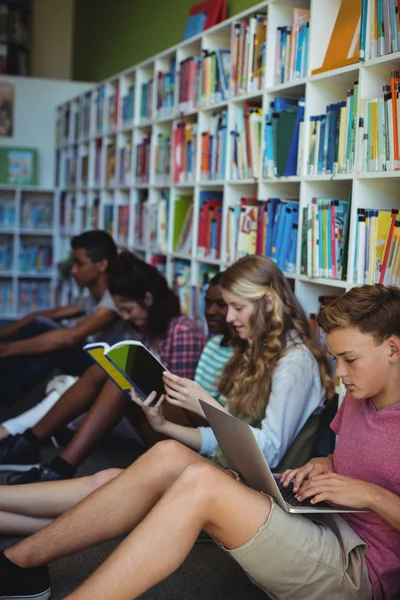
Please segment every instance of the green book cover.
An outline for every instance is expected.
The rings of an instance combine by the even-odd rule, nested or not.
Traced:
[[[15,148],[11,147],[7,148],[0,148],[0,183],[7,185],[37,185],[38,181],[37,170],[38,172],[38,153],[36,149],[28,148]]]

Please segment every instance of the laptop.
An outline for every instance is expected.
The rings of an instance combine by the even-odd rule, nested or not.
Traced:
[[[311,505],[310,500],[298,501],[295,497],[291,484],[286,488],[280,483],[280,476],[271,471],[249,425],[226,412],[200,400],[200,404],[221,448],[225,458],[230,466],[240,477],[244,483],[255,490],[264,492],[272,497],[281,508],[287,512],[296,514],[366,512],[364,509],[355,509],[347,507],[340,507],[322,502],[317,505]]]

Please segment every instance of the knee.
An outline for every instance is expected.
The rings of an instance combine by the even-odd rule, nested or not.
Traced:
[[[178,483],[182,490],[187,490],[190,494],[192,499],[196,499],[198,502],[212,500],[216,493],[218,496],[218,491],[226,475],[210,463],[201,461],[191,464],[185,468],[180,477]]]
[[[110,468],[112,469],[103,470],[94,474],[90,477],[90,481],[91,485],[93,491],[110,481],[120,474],[124,470],[116,468]]]
[[[187,453],[187,449],[184,445],[179,442],[171,439],[167,440],[161,441],[155,444],[147,453],[150,454],[154,457],[154,459],[166,461],[171,464],[181,458]]]

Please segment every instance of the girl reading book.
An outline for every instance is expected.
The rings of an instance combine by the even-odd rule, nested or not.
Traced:
[[[240,259],[223,273],[221,279],[222,295],[228,307],[227,320],[232,330],[233,357],[226,364],[219,383],[219,391],[228,403],[228,409],[232,414],[249,423],[270,466],[278,470],[302,465],[313,456],[315,436],[325,398],[333,393],[333,384],[325,354],[313,338],[309,323],[288,282],[276,264],[267,257],[253,255]],[[152,425],[158,432],[182,442],[221,465],[226,466],[213,432],[209,427],[189,428],[169,421],[163,413],[165,405],[162,398],[154,407],[150,405],[153,397],[144,401],[133,392],[132,396],[135,402],[141,405]],[[220,406],[218,402],[197,383],[167,371],[164,375],[167,403],[203,415],[198,399]]]

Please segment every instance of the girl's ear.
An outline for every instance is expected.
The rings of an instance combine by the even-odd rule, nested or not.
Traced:
[[[147,308],[150,308],[153,304],[153,297],[151,293],[146,291],[144,299],[144,303]]]
[[[275,304],[275,300],[274,296],[270,293],[266,293],[264,297],[265,299],[265,309],[267,313],[269,313],[273,311]]]

